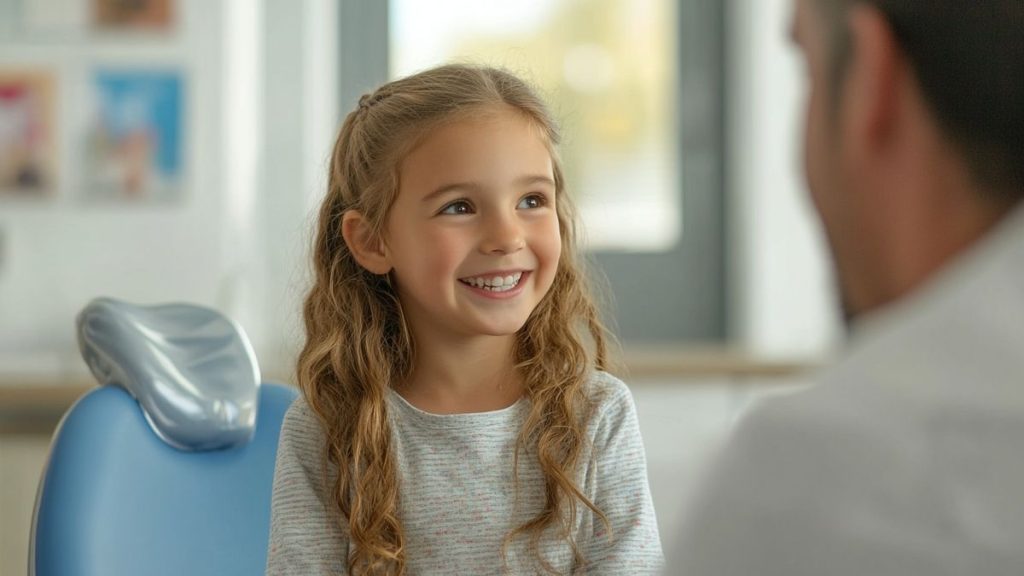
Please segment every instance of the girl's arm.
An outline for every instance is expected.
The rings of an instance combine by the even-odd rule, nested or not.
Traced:
[[[634,575],[660,574],[664,563],[661,545],[647,477],[646,459],[632,396],[624,383],[604,373],[598,375],[605,389],[605,397],[594,422],[595,432],[593,439],[594,459],[586,479],[590,496],[595,504],[608,518],[612,531],[609,535],[603,522],[597,517],[589,525],[593,532],[580,539],[587,564],[584,571],[588,576],[629,574]]]
[[[314,416],[300,396],[285,415],[278,447],[272,502],[270,538],[266,576],[336,576],[345,574],[348,543],[341,531],[336,513],[329,503],[323,477],[324,438]]]

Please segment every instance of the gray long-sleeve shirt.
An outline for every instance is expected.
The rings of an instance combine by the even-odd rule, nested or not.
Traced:
[[[530,407],[525,399],[504,410],[474,414],[437,415],[418,410],[392,391],[388,406],[400,477],[400,516],[405,535],[408,575],[534,574],[541,572],[523,537],[510,544],[504,569],[501,555],[502,541],[511,530],[536,514],[544,505],[543,478],[535,451],[520,457],[518,498],[513,483],[513,458],[517,437]],[[632,397],[623,382],[604,372],[595,372],[587,391],[600,401],[585,432],[594,449],[590,459],[585,459],[576,481],[588,498],[606,514],[613,532],[609,535],[603,523],[587,507],[579,505],[574,536],[588,564],[575,567],[568,543],[549,536],[540,542],[543,557],[563,574],[657,574],[662,566],[662,552],[647,480],[645,456]],[[281,431],[274,485],[267,576],[344,574],[349,546],[326,491],[323,476],[324,440],[322,429],[302,397],[288,411]]]

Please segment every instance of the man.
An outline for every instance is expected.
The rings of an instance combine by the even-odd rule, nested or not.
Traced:
[[[826,230],[852,335],[847,350],[810,390],[763,404],[743,421],[696,500],[668,573],[689,576],[1024,575],[1024,202],[1024,0],[796,0],[792,35],[806,61],[809,84],[805,140],[805,171],[815,206]]]

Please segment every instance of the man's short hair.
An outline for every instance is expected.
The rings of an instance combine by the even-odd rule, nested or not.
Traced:
[[[853,49],[847,19],[847,9],[855,3],[873,5],[885,15],[901,48],[910,62],[922,91],[943,131],[961,152],[977,182],[999,194],[1002,200],[1024,200],[1024,0],[814,0],[819,6],[830,30],[832,90],[837,95]]]

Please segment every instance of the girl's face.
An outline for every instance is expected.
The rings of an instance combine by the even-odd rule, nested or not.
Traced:
[[[385,232],[385,248],[408,323],[416,338],[461,338],[484,335],[503,336],[518,332],[552,285],[560,257],[561,241],[555,206],[555,189],[552,160],[540,129],[513,109],[498,109],[491,113],[446,124],[431,132],[400,164],[400,190],[389,215]]]

